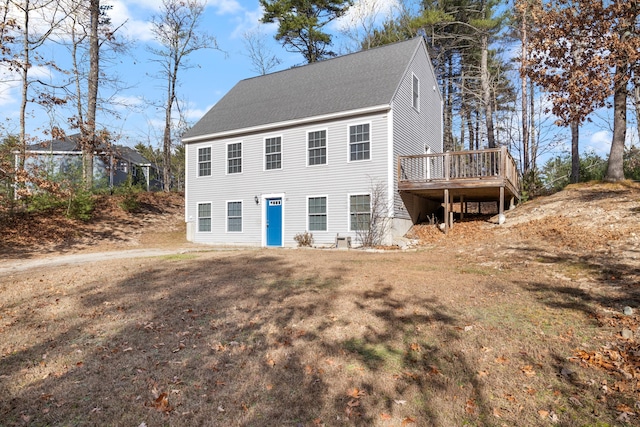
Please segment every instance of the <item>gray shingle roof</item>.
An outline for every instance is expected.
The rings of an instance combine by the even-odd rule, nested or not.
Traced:
[[[258,126],[389,104],[421,40],[417,38],[411,40],[384,46],[270,74],[240,81],[184,135],[185,139]]]
[[[27,152],[36,153],[44,153],[52,151],[57,152],[74,152],[81,153],[81,149],[78,143],[79,134],[72,134],[63,139],[50,140],[35,144],[29,145],[25,148]],[[136,150],[126,146],[112,144],[111,149],[114,155],[121,159],[137,165],[149,165],[152,163]],[[107,148],[102,144],[96,148],[98,152],[106,152]]]

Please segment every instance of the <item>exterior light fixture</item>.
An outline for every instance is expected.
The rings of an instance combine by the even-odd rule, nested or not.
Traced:
[[[256,204],[259,204],[259,200],[260,201],[258,196],[256,196],[258,195],[254,196],[254,200]]]

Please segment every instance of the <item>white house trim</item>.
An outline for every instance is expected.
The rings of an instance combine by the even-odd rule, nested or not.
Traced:
[[[329,220],[329,194],[323,194],[321,195],[310,195],[306,196],[306,205],[305,209],[306,213],[306,230],[312,233],[326,233],[330,231]],[[326,203],[325,208],[326,208],[325,212],[326,220],[326,230],[310,230],[309,215],[310,215],[309,208],[309,198],[325,198]]]
[[[225,175],[242,175],[245,170],[245,145],[243,140],[239,140],[235,141],[230,141],[225,144],[225,148],[224,157],[225,160],[224,165]],[[241,154],[240,159],[241,171],[237,172],[229,173],[229,145],[240,144]],[[212,161],[213,159],[213,151],[212,153]]]
[[[373,160],[373,150],[374,146],[373,141],[373,123],[370,119],[359,121],[355,120],[347,124],[346,133],[346,141],[347,163],[354,163],[369,162]],[[351,152],[350,129],[352,127],[358,126],[361,125],[368,125],[369,129],[369,159],[361,159],[351,160]]]
[[[321,127],[315,128],[316,127],[305,130],[305,148],[306,166],[312,168],[325,166],[329,165],[329,132],[328,127]],[[309,134],[313,132],[319,132],[324,130],[325,134],[325,152],[326,162],[323,164],[309,165]]]
[[[394,157],[394,151],[395,143],[394,145],[393,109],[388,113],[387,120],[387,149],[388,165],[387,188],[386,188],[388,200],[387,212],[389,213],[389,216],[393,216],[394,210],[394,203],[395,189],[394,180],[397,160]]]
[[[262,138],[262,162],[263,172],[280,171],[284,169],[284,134],[275,134],[273,135],[267,135]],[[266,143],[268,139],[273,139],[276,138],[280,138],[280,167],[272,169],[267,169],[267,162]]]
[[[245,205],[244,200],[240,199],[233,200],[226,200],[224,204],[225,229],[225,233],[232,234],[237,234],[244,233],[245,228],[244,227],[244,222],[245,218],[244,215]],[[241,203],[241,231],[229,231],[229,227],[228,220],[229,220],[228,209],[229,203],[233,203],[237,202]]]

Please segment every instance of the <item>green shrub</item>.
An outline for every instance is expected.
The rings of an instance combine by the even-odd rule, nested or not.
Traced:
[[[92,193],[87,191],[82,190],[75,193],[69,200],[66,216],[70,218],[86,221],[90,220],[95,206],[95,202]]]
[[[28,211],[33,212],[38,212],[47,211],[53,209],[59,208],[65,205],[65,200],[58,195],[48,192],[38,192],[28,197],[26,203]]]

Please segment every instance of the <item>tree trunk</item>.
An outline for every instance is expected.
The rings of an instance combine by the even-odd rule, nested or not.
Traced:
[[[639,87],[640,81],[640,76],[636,76],[636,83],[634,89],[634,101],[636,119],[637,133],[638,138],[640,139],[640,85]]]
[[[169,98],[166,108],[165,115],[165,124],[163,136],[163,188],[165,192],[170,192],[171,188],[171,115],[172,103]]]
[[[579,146],[579,123],[577,120],[573,120],[570,125],[571,129],[571,170],[570,183],[578,183],[580,180],[580,169]]]
[[[535,127],[535,106],[534,85],[533,81],[529,81],[529,98],[530,130],[530,155],[531,169],[535,171],[537,170],[537,162],[539,142],[539,138],[536,132]]]
[[[97,144],[96,137],[96,121],[97,99],[99,76],[99,48],[98,29],[100,13],[100,0],[90,0],[90,12],[89,57],[90,65],[88,79],[87,119],[86,126],[81,123],[81,129],[85,129],[82,136],[83,140],[83,168],[85,189],[90,191],[93,187],[93,175],[94,153]],[[114,165],[109,165],[110,168]]]
[[[520,72],[521,80],[521,98],[522,112],[521,116],[522,124],[522,138],[523,160],[523,167],[522,171],[523,175],[527,174],[530,168],[530,159],[528,118],[528,113],[527,109],[528,105],[527,84],[526,62],[528,54],[527,51],[527,35],[526,12],[521,15],[521,46],[522,50],[521,57],[521,68]]]
[[[172,110],[176,97],[176,89],[177,75],[179,68],[179,63],[178,52],[172,52],[172,61],[171,70],[168,76],[167,97],[167,101],[165,115],[165,125],[163,137],[163,157],[164,161],[163,168],[163,183],[164,191],[167,192],[171,191],[172,181],[172,167],[171,163],[172,155],[172,141],[171,136],[172,114]]]
[[[20,144],[19,149],[19,160],[17,166],[17,170],[23,170],[26,158],[26,148],[27,144],[26,137],[26,109],[28,98],[28,88],[29,84],[28,79],[28,73],[31,66],[30,61],[29,30],[29,18],[30,0],[25,0],[24,9],[24,21],[23,32],[24,36],[23,47],[23,63],[21,66],[20,72],[22,80],[21,95],[21,102],[19,114],[19,124],[20,128],[19,133],[19,140]]]
[[[616,66],[616,85],[614,95],[614,122],[613,137],[610,152],[605,180],[609,182],[614,182],[624,180],[623,158],[626,135],[627,94],[628,72],[628,65],[625,64]]]
[[[454,92],[453,83],[453,59],[451,53],[449,53],[446,62],[446,87],[445,101],[444,134],[444,147],[445,151],[451,151],[455,149],[453,141],[452,131],[453,113],[453,90]]]
[[[494,134],[493,115],[493,110],[490,85],[489,82],[488,57],[488,34],[484,33],[481,36],[481,79],[482,95],[485,113],[486,125],[488,148],[493,148],[497,147]]]

